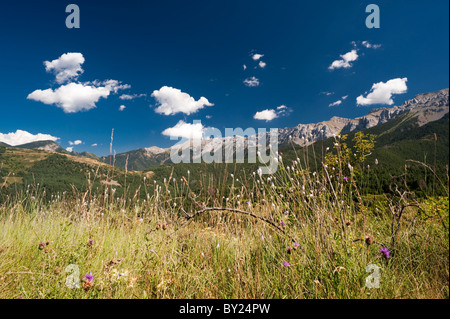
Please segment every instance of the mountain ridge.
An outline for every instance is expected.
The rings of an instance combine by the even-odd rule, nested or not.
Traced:
[[[280,146],[293,142],[297,145],[303,147],[311,145],[320,140],[325,140],[334,136],[369,129],[388,122],[404,114],[409,113],[411,118],[416,118],[416,123],[419,127],[440,119],[449,113],[449,89],[447,88],[439,91],[419,94],[399,106],[376,108],[372,109],[364,116],[351,119],[335,116],[331,120],[308,124],[299,124],[294,127],[279,129],[278,141]],[[14,147],[42,150],[73,155],[78,157],[95,159],[108,164],[113,163],[117,167],[133,171],[145,170],[149,167],[171,163],[170,156],[170,148],[162,148],[155,146],[133,150],[112,156],[105,156],[99,157],[94,154],[86,152],[79,153],[75,152],[69,152],[53,141],[40,141],[19,145]],[[246,150],[250,139],[239,136],[202,140],[202,154],[211,152],[218,143],[232,142]],[[13,147],[5,143],[0,142],[1,147]],[[234,148],[229,149],[224,148],[224,152],[234,152]]]

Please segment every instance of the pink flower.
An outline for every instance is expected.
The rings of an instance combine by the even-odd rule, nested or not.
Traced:
[[[289,262],[285,261],[283,264],[284,267],[290,267],[291,266]]]

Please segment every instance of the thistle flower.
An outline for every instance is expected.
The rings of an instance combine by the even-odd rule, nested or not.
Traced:
[[[280,227],[285,227],[285,225],[284,221],[281,221],[280,225],[282,226]]]
[[[349,178],[345,176],[343,179],[344,181],[348,182]]]
[[[291,266],[289,262],[285,261],[283,264],[284,267],[290,267]]]
[[[382,253],[384,258],[388,259],[390,256],[390,252],[388,248],[382,248],[378,251],[380,251],[380,253]]]
[[[91,271],[90,273],[89,271],[89,273],[85,275],[85,277],[86,281],[91,282],[93,282],[94,278]]]

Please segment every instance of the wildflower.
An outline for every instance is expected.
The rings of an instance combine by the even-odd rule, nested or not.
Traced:
[[[375,159],[375,165],[378,165],[379,163],[378,159]]]
[[[299,246],[300,248],[300,244],[295,242],[292,244],[294,245],[294,249],[298,248]]]
[[[89,247],[93,245],[94,244],[94,240],[93,239],[89,239],[88,242],[88,244],[87,244]]]
[[[85,279],[90,282],[93,282],[94,278],[91,271],[90,273],[89,271],[89,273],[85,275]]]
[[[150,253],[156,253],[155,250],[152,249],[151,251],[150,249]]]
[[[385,259],[386,257],[386,259],[390,257],[390,252],[388,248],[381,248],[380,251],[380,253],[382,253],[384,257]]]
[[[247,203],[248,206],[251,206],[251,201],[250,199]]]
[[[285,225],[284,221],[281,221],[280,225],[283,227],[285,227]]]
[[[284,267],[290,267],[291,266],[289,262],[285,261],[283,264]]]
[[[343,179],[344,181],[348,182],[349,178],[345,176]]]

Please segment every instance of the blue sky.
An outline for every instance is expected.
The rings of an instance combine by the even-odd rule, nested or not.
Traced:
[[[114,127],[114,150],[118,153],[149,146],[169,147],[175,143],[161,132],[182,123],[191,124],[200,119],[205,127],[215,127],[223,131],[227,127],[281,128],[327,120],[334,116],[353,117],[365,115],[372,108],[387,106],[390,99],[397,105],[417,94],[440,90],[449,86],[449,4],[448,0],[424,1],[383,0],[363,1],[220,1],[80,1],[45,1],[4,2],[0,11],[0,91],[1,95],[0,138],[19,130],[35,135],[39,133],[59,138],[58,143],[79,152],[87,151],[102,155],[109,154],[110,133]],[[376,3],[381,9],[381,29],[367,29],[365,8],[368,3]],[[65,7],[75,2],[81,9],[81,29],[67,29]],[[101,96],[83,110],[83,103],[90,104],[92,96],[84,99],[70,90],[78,87]],[[66,53],[78,53],[69,57],[73,68],[66,70],[59,59]],[[58,82],[57,77],[77,68],[81,71]],[[248,86],[243,81],[257,78],[258,85]],[[129,100],[119,99],[124,94],[142,96]],[[76,106],[67,94],[76,94]],[[372,85],[380,83],[371,95]],[[48,61],[50,65],[47,71],[43,61]],[[335,60],[337,68],[329,69]],[[340,105],[329,106],[340,100]]]

